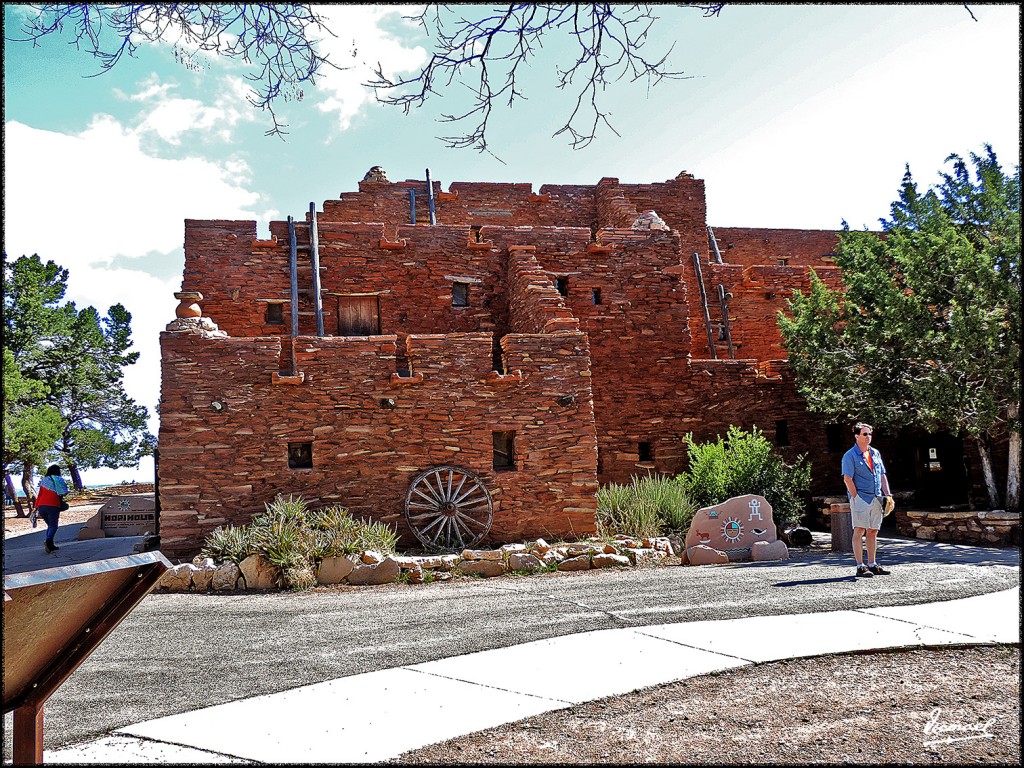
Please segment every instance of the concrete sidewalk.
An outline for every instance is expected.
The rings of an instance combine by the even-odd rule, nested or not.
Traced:
[[[341,678],[153,720],[122,728],[104,739],[44,753],[45,762],[78,763],[204,763],[227,762],[292,763],[362,763],[386,761],[412,749],[591,700],[736,667],[796,657],[887,648],[1020,642],[1019,588],[957,600],[903,606],[680,623],[587,632]],[[602,660],[600,674],[580,672],[594,657]]]

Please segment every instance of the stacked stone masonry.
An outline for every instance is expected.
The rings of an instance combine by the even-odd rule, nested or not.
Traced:
[[[985,546],[1020,546],[1021,540],[1020,513],[1015,511],[995,510],[967,511],[937,511],[897,510],[895,514],[898,529],[900,533],[924,540],[975,544]]]
[[[641,568],[660,565],[686,565],[687,561],[677,542],[667,537],[635,538],[620,536],[610,542],[588,540],[566,544],[550,545],[542,539],[526,543],[507,544],[495,549],[467,549],[459,553],[416,556],[388,555],[370,550],[352,554],[326,558],[316,566],[317,584],[324,585],[373,586],[404,581],[415,584],[445,581],[458,576],[494,577],[509,574],[530,575],[544,570],[573,571],[610,568]],[[174,565],[163,574],[155,588],[170,591],[195,591],[272,590],[285,586],[283,572],[260,555],[250,555],[239,564],[231,562],[216,562],[211,558],[199,555],[191,562]]]
[[[811,268],[832,285],[839,281],[832,259],[837,233],[727,228],[713,231],[724,263],[717,263],[707,225],[703,182],[684,173],[663,183],[628,185],[606,177],[594,185],[544,185],[536,194],[529,184],[452,183],[446,192],[434,181],[435,225],[429,225],[426,181],[360,181],[358,190],[324,202],[316,217],[320,295],[314,296],[309,213],[296,224],[298,334],[293,340],[288,221],[271,222],[269,238],[259,238],[254,221],[186,220],[183,291],[200,293],[203,318],[219,331],[163,333],[159,478],[162,550],[172,557],[192,557],[216,526],[246,523],[279,493],[300,495],[313,506],[340,503],[358,515],[396,525],[405,545],[414,543],[405,516],[405,497],[413,476],[435,465],[457,465],[478,474],[494,499],[493,523],[483,544],[593,534],[598,484],[652,471],[676,473],[685,467],[686,435],[709,440],[733,426],[758,427],[772,440],[784,429],[783,456],[826,453],[826,430],[797,397],[774,318],[794,289],[806,289]],[[494,433],[514,433],[513,465],[495,469]],[[700,261],[715,347],[710,349],[693,255]],[[312,466],[289,467],[289,445],[311,445]],[[718,286],[723,286],[736,357],[728,357]],[[834,489],[834,471],[815,465],[815,490]],[[669,228],[649,227],[651,211]],[[317,336],[318,304],[325,335]]]

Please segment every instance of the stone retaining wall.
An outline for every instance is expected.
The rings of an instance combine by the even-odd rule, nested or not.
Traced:
[[[896,510],[897,529],[903,534],[925,540],[998,546],[1019,545],[1021,540],[1020,529],[1020,513],[1001,510],[959,511],[936,511]]]

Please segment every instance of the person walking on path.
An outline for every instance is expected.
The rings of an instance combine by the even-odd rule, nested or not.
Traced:
[[[876,560],[877,538],[883,515],[883,505],[891,506],[891,496],[884,463],[880,452],[871,447],[873,426],[859,421],[854,427],[855,443],[842,457],[842,473],[850,501],[854,554],[857,566],[856,577],[871,577],[875,575],[887,575],[891,573],[879,566]],[[862,543],[865,538],[868,560],[866,566],[863,560]]]
[[[40,483],[39,490],[35,504],[35,511],[47,525],[44,548],[47,553],[52,553],[60,549],[54,543],[54,538],[58,529],[59,516],[62,508],[67,508],[63,498],[69,491],[68,487],[61,475],[59,466],[55,464],[50,466]]]

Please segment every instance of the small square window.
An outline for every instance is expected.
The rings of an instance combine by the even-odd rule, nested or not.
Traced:
[[[593,288],[592,291],[592,298],[593,304],[597,305],[601,304],[601,288]]]
[[[493,451],[493,466],[494,470],[515,470],[515,449],[514,445],[515,431],[496,431],[492,433]]]
[[[563,297],[568,296],[569,288],[569,279],[565,276],[560,277],[556,277],[555,284],[556,289]]]
[[[312,442],[290,442],[288,445],[288,465],[290,469],[301,469],[312,468],[313,464],[312,457]]]
[[[283,303],[268,303],[266,307],[265,323],[269,324],[280,325],[284,324]]]
[[[469,307],[469,284],[462,282],[453,282],[452,287],[452,306],[457,307]]]
[[[638,445],[638,460],[641,462],[653,462],[653,450],[651,442],[640,442]]]
[[[776,420],[775,425],[776,429],[775,444],[780,447],[790,445],[790,439],[788,429],[788,424],[786,420]]]

